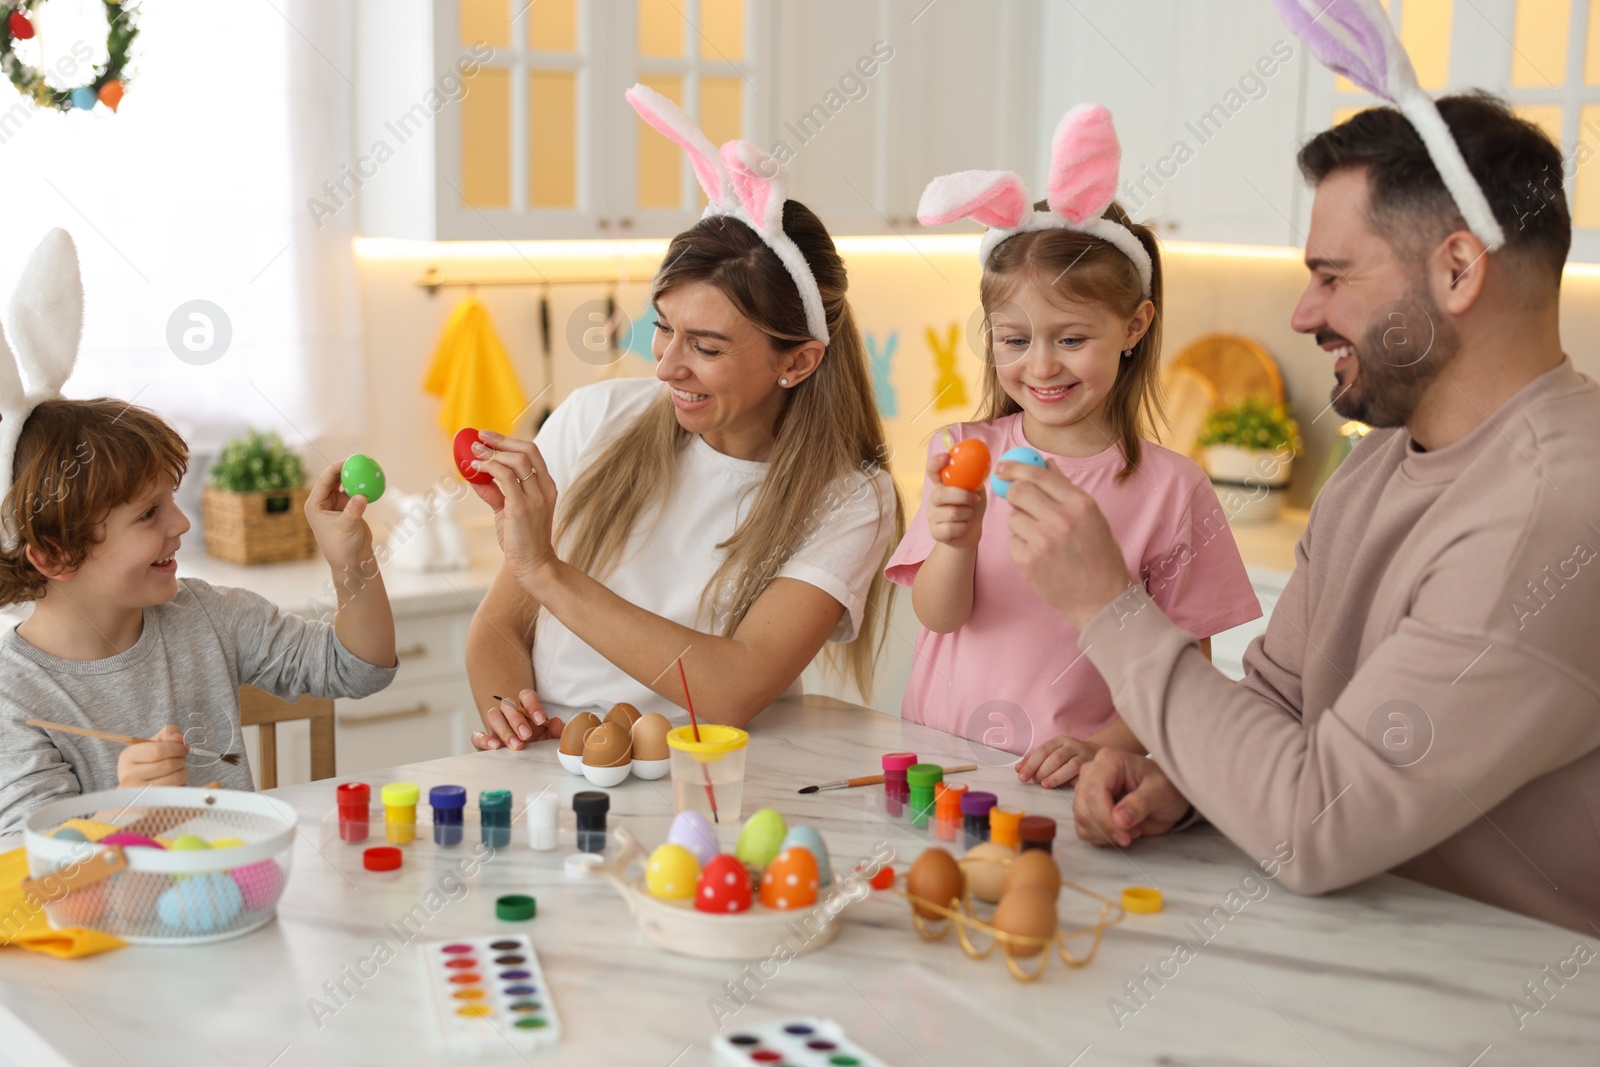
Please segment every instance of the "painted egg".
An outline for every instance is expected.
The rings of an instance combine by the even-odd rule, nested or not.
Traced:
[[[125,847],[143,847],[164,848],[165,846],[153,838],[139,834],[124,832],[119,832],[106,835],[96,843],[103,845]]]
[[[46,905],[46,910],[54,925],[93,927],[98,925],[105,914],[110,900],[109,890],[105,881],[100,881],[69,893],[57,900]]]
[[[638,709],[631,704],[625,702],[614,704],[604,717],[603,722],[618,722],[631,732],[632,728],[642,716]]]
[[[728,855],[716,855],[701,870],[695,897],[695,906],[698,910],[722,914],[742,912],[750,908],[753,901],[753,893],[749,877],[743,865],[736,857]]]
[[[1039,849],[1029,849],[1020,853],[1005,872],[1002,890],[1002,898],[1023,887],[1034,887],[1046,891],[1053,899],[1059,892],[1062,879],[1053,857],[1049,853]]]
[[[755,870],[763,869],[780,850],[787,831],[787,826],[782,816],[774,809],[766,808],[757,811],[747,820],[737,839],[734,854],[749,867]]]
[[[684,847],[693,854],[702,866],[710,864],[720,851],[715,831],[703,813],[695,810],[687,810],[679,813],[671,825],[667,838],[668,842]]]
[[[606,722],[589,732],[583,743],[583,764],[592,767],[610,767],[623,765],[631,761],[631,733],[618,722]]]
[[[979,491],[990,468],[990,453],[985,443],[977,439],[970,438],[959,441],[950,448],[948,462],[938,473],[943,484],[971,491]]]
[[[227,876],[216,873],[207,873],[179,882],[161,894],[157,902],[157,913],[163,922],[186,933],[203,934],[214,932],[231,924],[242,910],[243,900],[239,886]]]
[[[53,839],[60,840],[68,840],[80,842],[87,842],[88,838],[82,831],[74,827],[64,827],[57,830],[51,835]]]
[[[184,834],[173,840],[170,846],[172,851],[209,850],[212,846],[206,839],[194,834]]]
[[[913,864],[907,877],[906,890],[910,895],[928,903],[948,907],[957,907],[962,895],[963,877],[961,868],[951,854],[941,848],[933,847],[924,851]],[[941,919],[945,916],[921,904],[913,904],[918,915],[928,919]]]
[[[1003,894],[1004,880],[1009,865],[1018,855],[1016,848],[993,842],[982,842],[967,851],[960,864],[965,877],[967,888],[973,898],[991,904],[997,903]]]
[[[671,753],[666,738],[671,726],[670,721],[664,716],[657,713],[641,715],[632,725],[633,758],[640,760],[653,760],[668,759]]]
[[[781,910],[808,907],[816,902],[820,880],[817,860],[808,849],[801,847],[786,847],[779,851],[766,868],[760,883],[760,900],[766,906]]]
[[[490,474],[474,469],[472,465],[477,459],[472,450],[474,444],[479,443],[479,430],[472,428],[463,428],[456,433],[452,447],[454,459],[458,470],[467,481],[474,484],[490,484],[494,480]]]
[[[271,859],[261,861],[232,869],[227,873],[239,888],[244,908],[251,910],[258,910],[270,907],[276,900],[285,882],[285,873],[277,862]]]
[[[1006,933],[1021,937],[1046,938],[1053,936],[1058,927],[1055,895],[1038,886],[1025,886],[1003,896],[991,920],[991,925]],[[1039,953],[1043,945],[1010,944],[1011,955],[1021,958],[1030,957]]]
[[[831,867],[826,846],[819,832],[811,826],[802,825],[791,828],[782,843],[780,850],[795,847],[806,848],[812,855],[817,865],[820,885],[827,886],[832,882]]]
[[[382,495],[386,487],[386,478],[382,469],[377,462],[367,456],[358,453],[350,456],[345,462],[341,471],[341,482],[347,496],[364,496],[369,503],[374,502]]]
[[[695,894],[700,872],[700,865],[694,854],[684,847],[676,844],[667,843],[657,847],[651,854],[646,869],[646,887],[650,894],[658,899],[669,900],[687,899]]]
[[[1008,450],[999,457],[1001,462],[1018,462],[1041,468],[1046,467],[1046,461],[1040,453],[1030,447],[1016,447]],[[995,494],[1004,499],[1012,483],[996,476],[990,476],[989,483],[990,487]]]
[[[591,712],[581,711],[574,714],[565,724],[559,739],[559,751],[569,755],[582,755],[584,743],[588,734],[600,725],[600,719]]]
[[[220,838],[210,841],[211,848],[215,849],[219,849],[244,846],[247,842],[242,839],[236,838]]]
[[[173,879],[164,874],[125,870],[111,879],[111,910],[117,921],[125,927],[142,927],[156,920],[158,899],[173,883]],[[144,933],[129,929],[130,933]]]

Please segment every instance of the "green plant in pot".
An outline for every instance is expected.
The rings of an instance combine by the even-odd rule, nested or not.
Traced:
[[[303,513],[307,494],[304,462],[275,432],[261,433],[249,428],[244,436],[228,442],[210,469],[210,479],[203,496],[203,515],[206,549],[210,555],[233,562],[248,564],[304,559],[315,554],[315,540]]]
[[[1294,458],[1302,453],[1303,446],[1298,424],[1283,403],[1260,396],[1235,400],[1210,412],[1195,442],[1201,447],[1201,459],[1213,483],[1236,491],[1226,495],[1239,498],[1233,508],[1226,498],[1223,503],[1234,521],[1271,521],[1281,506],[1281,493],[1272,492],[1289,484]]]

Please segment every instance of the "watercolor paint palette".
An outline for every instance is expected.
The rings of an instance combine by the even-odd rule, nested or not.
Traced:
[[[444,1046],[451,1051],[468,1055],[506,1050],[507,1046],[521,1053],[542,1051],[559,1045],[561,1028],[540,963],[527,935],[509,935],[431,942],[420,945],[426,978],[431,991]]]
[[[887,1067],[887,1064],[850,1041],[836,1022],[813,1017],[804,1017],[737,1028],[731,1032],[715,1036],[712,1041],[715,1062],[726,1067],[783,1067]]]

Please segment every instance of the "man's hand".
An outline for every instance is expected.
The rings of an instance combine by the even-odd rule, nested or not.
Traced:
[[[1093,617],[1132,583],[1123,554],[1103,513],[1090,495],[1075,485],[1051,463],[1045,469],[1009,460],[996,465],[996,476],[1012,482],[1005,501],[1011,505],[1009,552],[1038,596],[1082,630]]]
[[[169,723],[150,741],[126,746],[119,757],[117,768],[119,788],[139,788],[147,786],[186,786],[188,782],[186,763],[188,748],[178,727]]]
[[[1074,814],[1078,838],[1098,846],[1114,844],[1125,848],[1137,838],[1165,834],[1189,813],[1191,806],[1187,798],[1179,792],[1156,763],[1147,757],[1112,748],[1102,748],[1080,772],[1074,800]]]
[[[536,691],[524,688],[518,695],[518,706],[513,706],[510,701],[502,701],[481,713],[486,730],[473,733],[471,738],[474,748],[480,750],[493,750],[506,747],[519,751],[527,743],[560,737],[564,724],[560,718],[547,717]]]

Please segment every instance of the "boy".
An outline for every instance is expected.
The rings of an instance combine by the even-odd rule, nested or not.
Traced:
[[[301,694],[361,698],[392,682],[397,664],[392,613],[373,554],[363,497],[347,498],[340,487],[337,463],[320,474],[304,509],[339,591],[339,609],[332,626],[282,612],[257,594],[178,577],[175,554],[190,523],[172,497],[189,464],[184,440],[155,413],[108,398],[92,400],[47,399],[33,410],[22,429],[0,516],[15,533],[16,549],[0,553],[0,606],[34,601],[33,613],[0,641],[0,835],[20,831],[28,814],[53,798],[98,790],[220,781],[225,788],[253,789],[248,761],[232,766],[188,754],[189,746],[242,754],[237,689],[246,682],[291,700]],[[155,739],[130,746],[23,725],[29,716]]]

